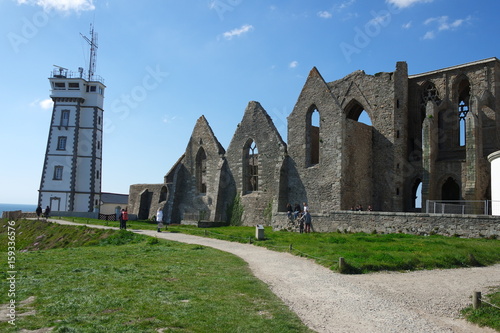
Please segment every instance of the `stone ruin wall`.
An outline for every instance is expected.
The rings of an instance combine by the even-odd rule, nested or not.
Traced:
[[[468,238],[500,238],[500,216],[438,214],[412,213],[378,212],[365,212],[337,211],[323,214],[311,214],[312,218],[312,230],[315,232],[331,232],[354,233],[358,232],[386,234],[393,233],[401,233],[419,235],[428,235],[437,234],[447,236],[454,236]],[[288,222],[288,217],[284,213],[280,213],[273,216],[273,230],[294,230]]]

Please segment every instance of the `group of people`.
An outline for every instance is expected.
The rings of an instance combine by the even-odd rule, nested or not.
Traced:
[[[127,208],[123,209],[122,209],[119,217],[120,223],[120,229],[122,229],[126,230],[126,226],[128,219],[128,215]],[[163,210],[159,207],[156,213],[157,231],[161,233],[161,227],[163,227]]]
[[[360,203],[357,207],[351,206],[351,211],[363,211],[363,207]],[[367,211],[373,211],[373,208],[370,204],[367,209]]]
[[[44,211],[41,206],[42,205],[38,205],[37,210],[36,208],[37,219],[39,219],[43,214],[43,217],[48,218],[50,216],[50,212],[51,210],[49,206],[46,207]]]
[[[309,211],[309,207],[305,201],[302,208],[297,202],[293,207],[289,202],[287,205],[287,215],[290,220],[298,220],[299,226],[299,233],[310,233],[311,231],[312,221],[311,216]]]

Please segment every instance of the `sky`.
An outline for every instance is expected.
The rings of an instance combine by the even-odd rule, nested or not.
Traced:
[[[0,55],[3,64],[0,68],[1,87],[0,136],[2,155],[0,166],[0,203],[37,204],[41,176],[52,110],[48,79],[55,64],[76,72],[79,67],[88,68],[89,44],[81,35],[89,37],[91,23],[98,35],[96,73],[105,79],[102,191],[128,194],[130,185],[142,183],[162,183],[164,176],[184,152],[197,119],[204,114],[222,146],[227,149],[249,101],[259,101],[269,115],[283,138],[287,142],[287,116],[291,113],[310,70],[315,66],[327,82],[335,81],[357,70],[363,70],[368,74],[394,71],[397,61],[406,61],[411,75],[493,57],[500,57],[500,44],[498,39],[500,2],[492,0],[251,0],[152,0],[136,1],[100,0],[0,0]]]

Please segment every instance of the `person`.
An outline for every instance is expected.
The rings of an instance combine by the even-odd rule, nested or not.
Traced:
[[[42,213],[42,209],[41,205],[37,205],[39,206],[36,208],[36,210],[37,219],[38,221]]]
[[[302,216],[299,220],[299,233],[301,233],[301,235],[304,231],[304,218],[306,217]]]
[[[370,204],[368,207],[368,211],[373,211],[373,208]]]
[[[298,219],[296,218],[298,217],[300,212],[301,212],[301,208],[299,204],[297,203],[295,203],[294,207],[293,211],[294,209],[294,219]]]
[[[310,233],[311,231],[311,226],[312,222],[310,213],[307,211],[305,211],[303,216],[305,227],[305,233]]]
[[[287,209],[287,216],[291,221],[293,212],[292,206],[289,202],[286,207]]]
[[[303,202],[303,211],[304,213],[308,211],[308,206],[306,202]]]
[[[120,217],[120,229],[122,229],[126,230],[126,224],[128,220],[128,214],[127,209],[122,209],[122,211]]]
[[[49,218],[51,209],[50,208],[48,205],[45,209],[44,214],[46,219]]]
[[[156,213],[157,231],[157,232],[161,232],[161,228],[163,225],[163,212],[161,208],[158,208],[157,212]]]

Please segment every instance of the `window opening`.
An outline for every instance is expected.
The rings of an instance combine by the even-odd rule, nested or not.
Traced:
[[[251,141],[245,150],[246,161],[245,189],[246,192],[259,191],[259,155],[257,146],[255,142]]]
[[[421,100],[421,121],[423,122],[426,116],[426,106],[429,100],[433,102],[437,105],[439,106],[442,102],[437,89],[433,83],[429,82],[424,87],[422,91]]]
[[[64,90],[66,89],[65,84],[65,82],[54,82],[54,90]]]
[[[449,177],[443,185],[442,188],[442,200],[460,200],[460,188],[456,181],[451,177]]]
[[[63,136],[59,137],[58,138],[57,150],[66,150],[66,147],[67,137]]]
[[[61,126],[67,127],[69,123],[69,117],[70,111],[68,110],[63,110],[61,116]]]
[[[196,174],[197,188],[199,193],[204,194],[207,192],[206,179],[206,171],[207,173],[206,161],[207,159],[205,151],[203,148],[200,148],[196,157]]]
[[[62,180],[63,170],[63,166],[55,166],[54,170],[54,174],[53,179],[56,180]]]
[[[466,118],[469,111],[470,87],[468,82],[469,81],[465,80],[460,83],[459,90],[458,110],[459,132],[459,145],[463,147],[466,145]]]
[[[414,184],[412,191],[412,208],[417,209],[421,209],[422,207],[422,183],[420,179],[417,179],[415,183]]]
[[[315,165],[319,163],[320,138],[320,116],[319,111],[315,108],[310,115],[311,116],[310,123],[309,131],[310,151],[310,156],[309,165]]]

